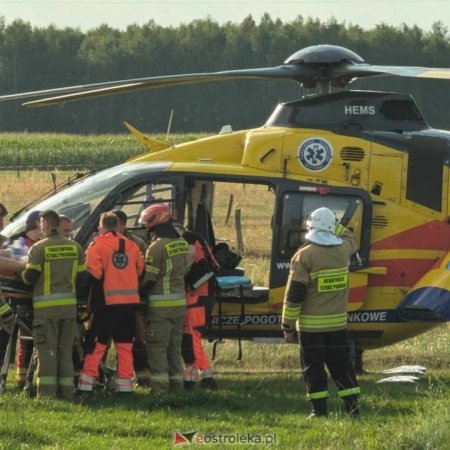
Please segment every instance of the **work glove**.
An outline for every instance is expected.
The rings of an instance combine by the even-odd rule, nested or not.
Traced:
[[[283,323],[282,326],[284,337],[286,343],[293,343],[297,342],[296,336],[295,333],[295,329],[292,328],[289,324],[285,323]]]
[[[345,229],[345,225],[344,227],[341,223],[337,222],[335,230],[335,235],[338,236],[339,236],[344,233]]]
[[[296,343],[297,341],[296,337],[295,336],[295,332],[293,331],[284,331],[284,338],[286,343]]]

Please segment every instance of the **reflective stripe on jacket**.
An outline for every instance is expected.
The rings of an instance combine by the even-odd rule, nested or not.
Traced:
[[[76,316],[76,282],[78,275],[86,270],[82,248],[79,244],[62,236],[57,231],[52,230],[41,240],[32,246],[29,252],[29,261],[22,275],[24,282],[32,285],[32,272],[39,275],[33,285],[33,299],[34,317],[47,318],[70,318]]]
[[[291,268],[286,289],[287,293],[291,282],[295,281],[308,287],[305,301],[296,303],[285,300],[283,310],[283,323],[292,323],[296,320],[301,331],[315,332],[324,331],[333,331],[346,328],[347,324],[348,283],[349,273],[348,265],[350,257],[357,249],[351,232],[347,230],[341,236],[343,243],[335,246],[323,246],[311,243],[300,248],[291,260]]]
[[[143,282],[152,281],[154,284],[148,297],[149,306],[157,308],[170,307],[185,306],[186,302],[185,283],[184,279],[189,267],[188,257],[189,253],[189,245],[183,238],[158,238],[152,242],[147,251],[145,261],[145,274]]]
[[[0,293],[0,316],[6,316],[13,313],[10,306],[6,301],[2,295]]]

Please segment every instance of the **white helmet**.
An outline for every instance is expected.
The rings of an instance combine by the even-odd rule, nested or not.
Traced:
[[[330,209],[325,207],[321,207],[312,212],[312,213],[306,224],[309,230],[312,229],[320,230],[328,232],[335,234],[336,222],[336,217],[334,213]]]
[[[336,216],[331,210],[325,207],[321,207],[313,212],[307,222],[308,231],[305,236],[305,239],[309,242],[324,246],[330,246],[339,245],[342,243],[342,239],[336,236],[335,232],[336,224]]]

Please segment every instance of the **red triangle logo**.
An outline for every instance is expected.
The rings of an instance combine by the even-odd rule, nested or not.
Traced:
[[[179,432],[175,432],[175,440],[174,445],[178,445],[190,442],[180,433]]]

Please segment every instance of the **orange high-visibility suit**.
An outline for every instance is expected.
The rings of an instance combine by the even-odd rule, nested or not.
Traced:
[[[195,250],[195,258],[190,271],[186,277],[187,286],[187,308],[184,325],[182,349],[182,355],[186,366],[184,372],[184,385],[187,390],[194,387],[196,382],[200,381],[201,386],[213,389],[217,388],[217,383],[212,379],[213,373],[210,361],[204,350],[202,342],[202,332],[207,324],[207,318],[211,311],[214,299],[214,269],[218,266],[203,239],[195,233],[188,231],[183,233],[183,237]]]
[[[132,343],[135,331],[135,306],[139,304],[138,280],[144,269],[144,260],[138,246],[133,242],[117,232],[107,231],[106,233],[95,238],[86,251],[86,265],[91,278],[91,282],[89,298],[89,307],[92,314],[89,332],[94,341],[93,348],[88,349],[80,375],[78,387],[79,391],[92,391],[95,381],[99,374],[99,365],[106,351],[109,338],[113,339],[117,355],[117,388],[119,392],[131,392],[132,388],[131,382],[133,375]]]

